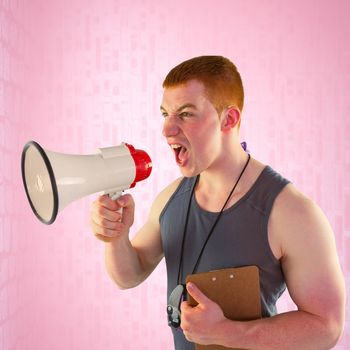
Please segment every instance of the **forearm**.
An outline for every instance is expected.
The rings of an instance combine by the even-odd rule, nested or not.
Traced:
[[[244,322],[239,322],[226,320],[218,330],[218,344],[228,347],[241,348],[255,350],[278,350],[282,349],[287,350],[293,350],[297,349],[304,350],[322,350],[331,349],[336,343],[341,333],[342,329],[338,322],[331,323],[324,320],[317,316],[301,311],[294,311],[267,318]]]
[[[141,283],[145,279],[146,275],[139,258],[137,252],[133,247],[127,235],[124,236],[105,244],[105,262],[107,271],[110,276],[121,289],[125,289],[134,287]]]

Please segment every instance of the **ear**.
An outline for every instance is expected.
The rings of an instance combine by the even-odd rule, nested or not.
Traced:
[[[224,111],[223,112],[221,123],[221,130],[225,132],[229,131],[237,126],[239,126],[240,118],[240,110],[235,106],[230,106]]]

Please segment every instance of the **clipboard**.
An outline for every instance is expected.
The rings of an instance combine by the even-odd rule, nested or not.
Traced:
[[[259,270],[257,266],[245,266],[247,267],[231,268],[211,271],[204,273],[200,273],[186,276],[186,282],[192,282],[209,298],[218,304],[223,310],[225,317],[232,320],[245,321],[257,319],[261,318],[260,286],[259,277]],[[196,350],[223,350],[229,348],[218,345],[203,345],[195,344]],[[197,302],[188,294],[188,300],[191,306],[196,306]]]

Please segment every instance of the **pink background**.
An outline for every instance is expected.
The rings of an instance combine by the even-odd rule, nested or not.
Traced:
[[[103,243],[95,239],[89,229],[89,207],[95,196],[82,199],[70,205],[51,226],[42,225],[33,215],[26,200],[20,173],[20,157],[23,146],[28,140],[36,140],[47,149],[61,152],[87,154],[95,153],[97,148],[115,145],[125,141],[148,151],[153,158],[154,170],[151,177],[131,191],[137,203],[137,213],[133,234],[144,221],[155,195],[171,180],[179,176],[173,157],[161,135],[161,119],[159,111],[162,80],[169,69],[184,59],[203,54],[220,54],[229,57],[237,64],[244,81],[246,97],[242,126],[242,140],[246,140],[253,156],[274,167],[321,206],[334,228],[339,253],[349,292],[350,266],[350,185],[345,180],[350,171],[350,121],[348,115],[350,107],[350,53],[349,2],[345,0],[292,0],[217,0],[179,1],[125,0],[1,0],[0,6],[0,348],[6,350],[51,350],[172,349],[172,338],[165,318],[166,284],[165,267],[163,261],[146,283],[132,290],[119,291],[104,271]],[[346,330],[336,349],[350,349],[350,319],[347,317]],[[294,307],[285,294],[280,303],[280,311]]]

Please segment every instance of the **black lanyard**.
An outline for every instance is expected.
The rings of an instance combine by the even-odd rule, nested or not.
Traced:
[[[237,180],[226,200],[213,225],[203,245],[196,262],[192,271],[192,275],[196,272],[201,258],[205,248],[224,210],[235,189],[245,170],[250,160],[250,155],[248,152],[248,159]],[[181,284],[180,283],[180,275],[182,272],[183,259],[184,251],[184,245],[187,233],[188,224],[191,205],[192,200],[196,186],[199,180],[200,175],[198,175],[195,181],[195,183],[192,189],[188,205],[185,223],[184,230],[181,247],[180,260],[178,272],[177,285]]]

